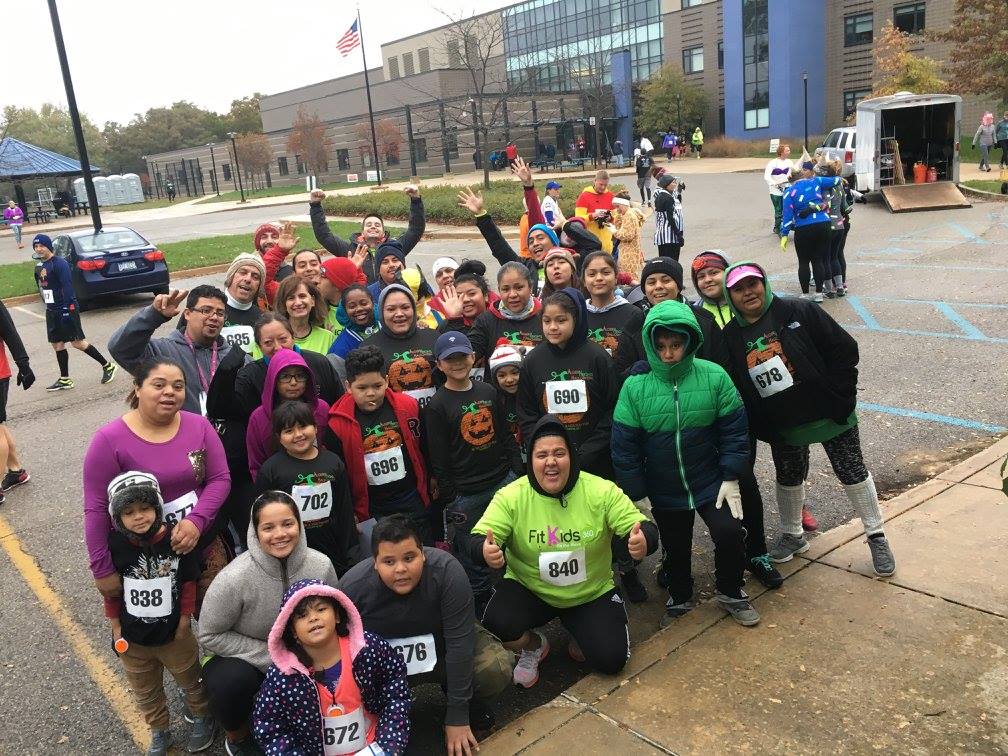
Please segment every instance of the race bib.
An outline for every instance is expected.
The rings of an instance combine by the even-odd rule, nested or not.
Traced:
[[[376,486],[385,485],[403,479],[406,474],[406,469],[401,445],[391,449],[365,454],[364,459],[367,478],[369,485]]]
[[[566,414],[585,413],[588,409],[588,400],[585,380],[566,380],[562,381],[546,381],[545,386],[547,411],[552,414]]]
[[[469,378],[473,381],[484,382],[485,376],[485,367],[475,367],[470,370]]]
[[[140,618],[160,618],[169,616],[172,612],[172,587],[170,575],[151,579],[123,578],[123,596],[127,611],[132,616]]]
[[[44,303],[49,304],[54,304],[54,295],[52,290],[44,288],[40,290]]]
[[[253,327],[245,325],[235,325],[225,327],[221,330],[220,334],[230,346],[237,346],[247,353],[251,353],[255,347]]]
[[[321,484],[311,485],[296,485],[292,487],[291,494],[300,509],[302,522],[307,523],[328,518],[331,512],[332,504],[332,491],[331,482],[327,481]]]
[[[415,636],[389,640],[389,644],[399,653],[406,665],[407,675],[411,676],[432,671],[435,667],[437,662],[436,649],[434,638],[432,634]]]
[[[785,390],[793,386],[793,378],[780,356],[776,355],[767,361],[749,369],[749,375],[760,396],[766,398]]]
[[[583,548],[572,551],[562,551],[541,553],[539,557],[540,578],[544,581],[555,586],[567,586],[584,582],[586,578],[585,550]]]
[[[163,517],[166,524],[175,526],[191,512],[199,500],[195,491],[190,492],[176,499],[164,504],[163,509]]]
[[[427,388],[423,389],[408,390],[403,393],[415,399],[418,403],[420,409],[422,409],[428,404],[435,393],[436,389],[434,388]]]
[[[350,713],[324,717],[323,726],[323,744],[325,756],[337,756],[345,754],[353,754],[367,746],[366,738],[368,729],[368,724],[365,718],[363,707],[359,707]],[[338,711],[338,707],[333,708]]]

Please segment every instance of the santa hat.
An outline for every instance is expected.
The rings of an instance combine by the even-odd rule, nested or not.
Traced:
[[[272,231],[279,235],[282,229],[280,225],[272,222],[264,223],[257,227],[254,233],[253,238],[254,247],[257,251],[261,252],[265,251],[260,248],[261,236],[268,231]]]
[[[512,365],[517,367],[522,363],[523,356],[517,347],[509,343],[505,339],[501,339],[497,346],[491,355],[489,361],[489,367],[492,375],[496,375],[496,371],[505,366]]]

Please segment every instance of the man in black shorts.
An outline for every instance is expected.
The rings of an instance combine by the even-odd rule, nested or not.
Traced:
[[[69,358],[66,348],[67,342],[102,365],[101,384],[107,384],[112,380],[118,367],[108,360],[92,345],[87,342],[83,332],[71,277],[72,273],[69,264],[64,258],[55,256],[51,239],[46,234],[37,234],[33,240],[34,258],[40,261],[35,270],[35,279],[46,308],[46,320],[48,340],[55,351],[60,372],[60,376],[55,383],[47,387],[47,391],[71,390],[75,384],[68,374]]]
[[[7,356],[8,348],[18,369],[17,382],[26,391],[36,379],[29,365],[29,358],[22,341],[5,306],[0,301],[0,458],[5,474],[0,483],[0,505],[5,501],[5,492],[25,483],[31,478],[18,459],[12,435],[6,425],[6,410],[11,372]]]

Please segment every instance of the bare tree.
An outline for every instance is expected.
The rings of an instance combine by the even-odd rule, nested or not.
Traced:
[[[316,113],[309,115],[304,105],[300,106],[287,142],[287,148],[289,152],[300,155],[305,163],[309,173],[324,173],[328,171],[328,156],[332,141],[327,137],[325,124],[321,121]]]
[[[609,111],[612,102],[611,69],[612,51],[604,47],[599,37],[605,32],[597,30],[587,38],[570,46],[566,52],[552,61],[564,82],[564,88],[579,94],[583,111],[589,118],[594,120],[595,162],[602,156],[602,144],[601,139],[603,119]]]
[[[263,133],[246,133],[236,138],[236,143],[239,165],[255,179],[259,174],[268,172],[273,156],[273,151],[268,139]]]
[[[354,129],[354,133],[362,163],[366,167],[374,167],[376,162],[373,150],[370,127],[367,122],[359,122]]]
[[[384,118],[377,122],[375,128],[379,148],[389,164],[399,163],[400,152],[403,139],[398,122],[391,118]]]

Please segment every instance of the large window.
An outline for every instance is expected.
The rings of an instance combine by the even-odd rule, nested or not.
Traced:
[[[283,157],[278,157],[278,171],[279,175],[284,176],[289,175],[289,168],[287,159],[284,155]]]
[[[681,8],[684,9],[695,6],[699,5],[705,0],[681,0]]]
[[[769,46],[768,23],[768,0],[743,0],[743,71],[744,93],[744,128],[747,130],[769,128]]]
[[[724,45],[723,40],[719,40],[717,48],[717,64],[718,70],[723,70],[724,66]]]
[[[901,31],[912,34],[920,34],[925,28],[925,10],[926,2],[917,2],[904,5],[894,7],[894,14],[893,23],[895,27]]]
[[[703,52],[703,46],[687,48],[682,50],[682,64],[684,73],[688,74],[702,72],[704,67]]]
[[[845,47],[867,44],[871,43],[873,39],[873,13],[861,13],[863,14],[850,15],[844,17],[844,43]]]
[[[413,75],[415,72],[413,56],[412,52],[402,53],[403,76],[408,76]]]
[[[350,158],[348,149],[337,149],[336,152],[339,170],[345,170],[350,168]]]
[[[843,95],[843,118],[845,119],[855,112],[858,102],[870,96],[872,90],[868,89],[854,89],[850,90],[844,90]]]
[[[389,77],[391,79],[396,79],[400,77],[399,68],[398,58],[394,57],[390,57],[388,61]]]
[[[447,42],[448,68],[457,68],[461,67],[461,62],[460,45],[458,39],[452,39]]]
[[[231,168],[229,163],[222,163],[221,167],[224,180],[229,182],[232,178]]]
[[[430,53],[429,48],[420,48],[418,52],[419,70],[421,73],[430,71]]]
[[[427,143],[426,138],[414,138],[414,155],[416,163],[424,163],[428,161]]]

